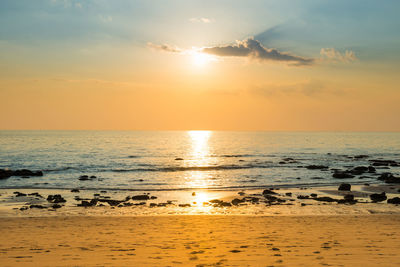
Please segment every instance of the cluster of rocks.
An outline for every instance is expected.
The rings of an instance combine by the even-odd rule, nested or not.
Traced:
[[[5,169],[0,169],[0,179],[4,179],[8,178],[12,176],[18,176],[24,178],[28,178],[32,176],[43,176],[43,172],[41,171],[32,171],[27,169],[15,170],[16,171]]]
[[[136,201],[144,200],[145,201],[158,198],[154,196],[150,196],[146,194],[133,196],[132,197],[128,196],[123,200],[115,200],[105,196],[100,196],[100,194],[95,194],[95,197],[92,199],[84,199],[77,197],[74,199],[82,202],[77,204],[77,206],[81,207],[85,207],[104,206],[104,203],[107,203],[109,206],[114,207],[121,207],[134,206],[145,205],[146,203],[147,202],[132,203],[131,200]]]
[[[400,177],[395,177],[392,173],[384,172],[386,173],[382,173],[378,178],[378,180],[384,181],[386,183],[393,183],[400,184]]]

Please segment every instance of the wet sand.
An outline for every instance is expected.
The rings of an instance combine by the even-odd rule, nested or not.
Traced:
[[[97,217],[93,216],[29,218],[0,218],[0,259],[2,266],[222,266],[399,266],[400,262],[398,237],[400,233],[400,215],[360,215],[310,216],[216,216],[209,215],[187,216],[180,216],[176,216]]]

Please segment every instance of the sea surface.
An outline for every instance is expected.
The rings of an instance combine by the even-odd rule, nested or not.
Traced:
[[[350,132],[222,132],[200,131],[41,131],[0,131],[0,168],[17,169],[42,170],[45,176],[28,178],[14,177],[0,180],[0,188],[43,188],[66,189],[73,188],[138,190],[174,190],[198,188],[226,189],[251,188],[277,186],[281,187],[335,185],[347,180],[353,183],[378,183],[376,175],[387,170],[396,175],[400,175],[400,167],[384,167],[377,170],[378,174],[368,174],[349,179],[336,179],[332,177],[332,169],[347,169],[358,166],[370,166],[370,159],[380,159],[400,161],[400,133]],[[310,170],[305,167],[310,165],[323,165],[330,168],[323,170]],[[81,175],[95,176],[97,177],[86,181],[78,180]]]

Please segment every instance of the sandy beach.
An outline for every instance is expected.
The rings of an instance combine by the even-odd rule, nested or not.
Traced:
[[[1,266],[225,266],[400,266],[400,243],[398,242],[400,215],[366,215],[358,216],[350,215],[328,216],[285,216],[275,217],[253,216],[222,216],[201,215],[195,216],[80,217],[12,218],[0,218],[0,225],[2,232],[0,239]]]

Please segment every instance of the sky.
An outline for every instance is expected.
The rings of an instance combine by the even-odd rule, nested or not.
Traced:
[[[400,1],[394,0],[372,1],[366,0],[241,1],[187,1],[147,0],[139,1],[117,0],[1,0],[0,8],[0,129],[111,130],[229,130],[252,131],[400,131],[400,19]]]

